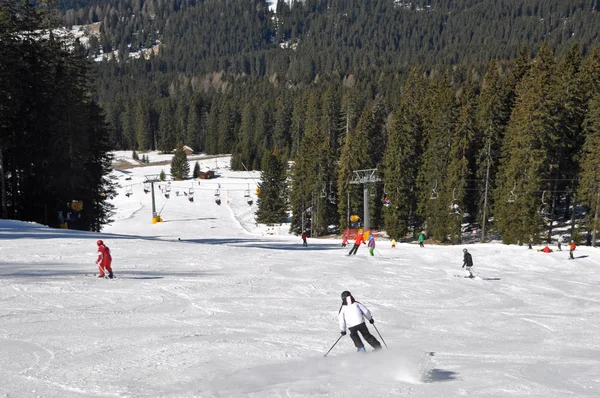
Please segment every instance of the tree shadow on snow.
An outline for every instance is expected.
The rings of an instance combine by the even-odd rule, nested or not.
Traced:
[[[458,373],[451,371],[447,371],[435,368],[428,371],[423,377],[422,382],[427,383],[443,382],[455,380],[457,377]]]
[[[213,220],[217,220],[217,218],[213,217],[203,217],[205,218],[200,217],[199,218],[187,219],[180,219],[166,220],[162,221],[163,223],[176,222],[191,222],[202,221]]]
[[[339,247],[338,243],[310,245],[310,244],[306,247],[302,246],[302,243],[295,243],[287,241],[266,241],[263,239],[239,238],[204,238],[202,239],[182,239],[181,242],[217,245],[222,245],[240,247],[247,247],[276,250],[291,250],[318,251],[331,250]]]
[[[35,278],[64,278],[71,279],[81,277],[89,277],[94,275],[98,272],[96,267],[90,267],[80,271],[69,268],[60,268],[62,264],[50,263],[36,264],[6,263],[0,262],[0,278],[4,279]],[[169,278],[198,278],[210,275],[219,275],[219,273],[208,271],[186,271],[182,272],[172,271],[130,271],[126,269],[122,271],[117,267],[113,268],[116,277],[122,279],[141,279],[145,280]]]

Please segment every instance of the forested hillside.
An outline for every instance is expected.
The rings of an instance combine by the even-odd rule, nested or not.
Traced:
[[[362,210],[362,187],[350,184],[353,170],[377,168],[384,182],[372,185],[372,225],[398,238],[424,227],[437,240],[458,242],[463,222],[478,222],[501,233],[505,243],[537,241],[549,237],[556,220],[572,217],[573,204],[585,205],[587,231],[598,230],[600,183],[594,173],[598,169],[600,54],[594,47],[600,32],[600,0],[461,1],[343,0],[280,1],[275,9],[259,0],[159,1],[91,1],[76,0],[58,2],[64,25],[99,23],[98,35],[91,35],[86,47],[89,57],[116,53],[114,58],[96,63],[97,99],[105,111],[110,127],[110,144],[116,149],[171,151],[180,142],[207,153],[233,153],[233,168],[260,169],[265,152],[294,162],[289,198],[294,232],[303,229],[302,221],[310,216],[313,235],[323,233],[329,224],[348,225],[348,214]],[[146,57],[129,56],[151,46],[159,49]]]
[[[112,141],[115,148],[172,150],[179,141],[208,153],[233,153],[232,167],[259,169],[266,150],[295,161],[289,200],[293,211],[292,228],[300,232],[304,214],[310,217],[313,234],[324,233],[328,224],[348,225],[348,213],[360,212],[362,204],[361,186],[349,184],[354,169],[378,168],[384,182],[372,186],[373,224],[398,237],[424,227],[439,241],[459,241],[461,223],[494,220],[493,227],[507,243],[537,241],[551,236],[554,221],[567,217],[574,203],[587,205],[587,229],[596,231],[600,184],[592,171],[598,166],[596,104],[598,100],[599,54],[591,48],[598,41],[600,1],[507,1],[501,0],[425,1],[383,0],[279,1],[275,11],[259,0],[208,1],[135,1],[62,3],[66,25],[101,22],[99,45],[88,50],[93,55],[118,49],[118,61],[99,63],[99,99],[114,129]],[[129,59],[128,52],[160,43],[159,52],[147,58]],[[390,207],[383,206],[383,197],[390,199]]]

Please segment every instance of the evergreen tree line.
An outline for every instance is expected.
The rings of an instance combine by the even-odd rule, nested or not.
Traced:
[[[493,59],[514,59],[523,43],[528,43],[534,53],[544,39],[556,54],[560,55],[577,39],[584,53],[598,40],[599,28],[595,21],[600,6],[598,1],[578,0],[497,1],[493,0],[446,1],[340,0],[278,1],[277,12],[271,11],[263,0],[204,1],[120,0],[115,2],[74,0],[58,1],[66,25],[100,22],[99,36],[91,36],[88,48],[89,56],[118,50],[118,58],[98,63],[98,101],[106,112],[113,131],[111,141],[116,149],[149,149],[172,150],[177,141],[185,142],[197,151],[232,152],[238,143],[235,134],[240,126],[240,104],[258,98],[272,107],[291,90],[294,94],[308,90],[315,84],[331,84],[354,88],[371,99],[380,94],[388,106],[392,106],[411,66],[452,64],[464,74],[472,67]],[[263,147],[247,148],[244,163],[249,167],[260,168]],[[161,49],[148,58],[127,58],[130,53],[159,43]],[[216,133],[212,128],[219,119],[222,131]]]
[[[92,99],[94,81],[90,78],[88,61],[83,48],[56,37],[49,30],[56,22],[50,9],[41,4],[35,7],[27,1],[3,0],[0,4],[0,193],[2,197],[2,217],[59,226],[59,211],[65,218],[70,210],[73,217],[66,220],[71,228],[99,231],[102,225],[110,220],[111,206],[107,201],[114,193],[111,183],[106,178],[110,165],[109,151],[111,147],[108,128],[101,108]],[[83,210],[70,206],[73,200],[83,202]]]
[[[388,109],[378,96],[358,108],[357,119],[350,117],[351,101],[327,94],[307,100],[303,134],[292,175],[291,205],[293,210],[292,229],[299,231],[305,227],[300,218],[310,208],[311,229],[323,233],[330,222],[338,221],[345,228],[350,213],[362,214],[362,186],[351,185],[353,170],[377,168],[383,182],[370,187],[372,225],[385,229],[390,236],[400,238],[425,228],[433,238],[442,242],[460,242],[462,222],[477,222],[494,228],[506,243],[527,243],[550,239],[556,220],[575,215],[570,210],[579,205],[586,206],[586,227],[595,234],[599,227],[598,214],[600,203],[600,161],[598,105],[599,95],[600,51],[596,47],[588,57],[583,58],[577,45],[558,60],[546,46],[542,46],[534,58],[530,59],[525,48],[515,61],[507,63],[490,62],[483,77],[473,70],[463,81],[450,71],[413,69],[404,83],[397,106]],[[337,143],[328,127],[328,120],[337,120]],[[390,206],[382,206],[383,199],[389,199]],[[347,130],[343,120],[351,120]],[[336,207],[339,219],[332,217]]]
[[[292,229],[298,233],[310,224],[313,234],[324,234],[331,223],[347,227],[349,214],[360,213],[363,205],[363,186],[351,184],[353,170],[377,168],[384,182],[370,187],[372,225],[398,238],[423,227],[438,240],[458,242],[462,224],[469,221],[496,228],[507,243],[537,241],[550,235],[555,220],[565,216],[575,203],[587,205],[589,230],[597,229],[598,188],[595,178],[595,122],[598,57],[597,48],[584,57],[576,44],[563,56],[558,58],[544,45],[532,59],[524,46],[516,59],[509,62],[492,61],[486,68],[414,68],[404,77],[397,77],[385,92],[372,85],[370,91],[348,81],[343,85],[325,82],[294,88],[273,85],[267,81],[234,81],[225,90],[212,88],[200,93],[194,91],[189,81],[172,90],[172,96],[137,102],[140,107],[147,106],[159,115],[154,124],[162,140],[161,126],[178,131],[164,149],[172,150],[178,140],[183,142],[208,153],[233,153],[232,166],[236,169],[260,169],[266,152],[275,150],[283,160],[293,160],[289,204],[293,212]],[[170,104],[162,114],[153,110],[153,104]],[[382,197],[389,197],[391,206],[383,206]],[[185,129],[192,124],[198,127],[195,133]]]
[[[515,57],[523,43],[539,46],[543,40],[548,42],[555,53],[561,54],[575,38],[586,48],[598,40],[597,14],[600,9],[598,0],[463,0],[459,1],[335,0],[278,1],[276,11],[270,10],[264,0],[235,0],[226,2],[215,0],[155,0],[81,1],[63,0],[58,2],[64,13],[63,22],[68,26],[100,22],[100,35],[90,43],[90,52],[96,55],[118,50],[120,59],[126,59],[130,52],[149,47],[160,41],[164,71],[201,75],[219,71],[234,75],[276,76],[283,81],[310,82],[317,76],[330,75],[344,76],[372,65],[398,67],[417,64],[478,62]],[[295,44],[295,51],[286,46],[280,44]]]

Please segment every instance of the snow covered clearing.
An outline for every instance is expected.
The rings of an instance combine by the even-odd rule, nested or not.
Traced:
[[[112,172],[120,184],[115,221],[100,234],[56,229],[15,221],[0,221],[0,397],[453,397],[461,395],[499,397],[591,397],[600,395],[600,265],[597,248],[578,247],[574,261],[568,261],[568,251],[545,254],[524,247],[489,244],[420,247],[414,244],[400,244],[393,249],[388,241],[378,240],[374,258],[363,245],[356,256],[347,257],[339,239],[309,239],[305,249],[298,237],[287,234],[288,225],[269,227],[254,224],[257,173],[231,172],[226,158],[200,160],[203,169],[219,167],[217,179],[171,182],[169,200],[156,184],[156,208],[165,222],[152,225],[151,196],[144,192],[144,176],[168,171],[169,166],[153,165]],[[358,354],[348,335],[342,338],[327,357],[323,357],[339,336],[337,317],[343,290],[348,290],[371,310],[376,321],[369,330],[389,347],[375,353]],[[102,239],[111,249],[116,280],[95,279],[96,239]],[[462,247],[472,252],[477,279],[462,278]],[[223,204],[215,205],[215,189],[219,189]],[[249,189],[253,202],[250,206],[245,195]],[[191,187],[194,201],[188,200]]]

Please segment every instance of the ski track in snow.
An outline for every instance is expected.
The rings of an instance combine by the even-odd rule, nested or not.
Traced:
[[[482,397],[600,397],[600,341],[597,336],[600,325],[600,266],[596,249],[579,247],[577,261],[566,261],[567,252],[543,254],[517,246],[490,244],[447,246],[399,244],[393,250],[385,239],[379,239],[373,258],[362,245],[356,256],[345,256],[351,247],[341,248],[341,239],[310,238],[305,249],[298,237],[288,235],[288,225],[267,227],[255,224],[256,195],[250,207],[243,194],[250,181],[247,173],[229,172],[225,158],[200,161],[202,168],[219,163],[222,177],[194,183],[194,202],[173,193],[190,187],[191,181],[173,182],[170,200],[157,191],[156,206],[165,222],[151,225],[151,195],[142,193],[144,175],[157,174],[168,166],[150,166],[114,173],[122,187],[132,184],[134,194],[127,198],[123,187],[115,199],[116,221],[100,234],[50,229],[34,224],[0,220],[0,397],[345,397],[452,397],[464,395]],[[349,290],[372,311],[376,324],[368,326],[373,335],[390,346],[377,353],[357,354],[349,337],[342,338],[326,358],[322,357],[340,335],[337,317],[341,291]],[[84,276],[95,272],[95,241],[100,238],[108,244],[114,257],[115,281]],[[477,279],[462,278],[462,247],[468,247],[473,256]],[[220,207],[215,204],[213,193],[220,182],[224,201]]]

